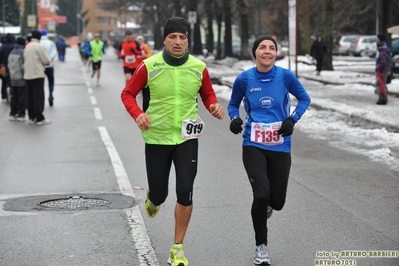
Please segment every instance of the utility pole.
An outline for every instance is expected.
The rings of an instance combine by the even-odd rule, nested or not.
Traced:
[[[4,4],[5,0],[2,0],[2,20],[3,26],[2,24],[3,28],[3,34],[5,34],[5,2]]]

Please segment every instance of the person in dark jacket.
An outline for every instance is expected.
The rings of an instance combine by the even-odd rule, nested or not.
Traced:
[[[385,45],[383,41],[378,41],[377,43],[378,57],[376,63],[377,80],[376,83],[376,92],[378,95],[378,100],[375,104],[382,105],[386,105],[388,100],[387,97],[387,89],[386,85],[387,79],[391,71],[390,60],[390,49]]]
[[[0,63],[6,66],[7,73],[9,73],[8,66],[8,57],[12,50],[14,49],[15,45],[15,38],[13,34],[7,33],[5,39],[5,43],[1,46],[0,53]],[[9,75],[7,75],[2,83],[2,87],[1,92],[2,100],[3,102],[7,102],[9,101],[8,92],[7,90],[10,85],[10,80]]]
[[[25,117],[27,104],[26,91],[26,82],[24,78],[24,56],[23,54],[26,41],[23,37],[17,37],[17,43],[14,48],[9,55],[8,59],[8,63],[11,91],[10,89],[11,98],[11,102],[10,106],[11,108],[9,120],[12,121],[25,121]]]
[[[318,75],[319,76],[322,69],[322,65],[324,57],[327,53],[327,47],[323,40],[323,39],[322,35],[318,34],[317,37],[317,38],[313,43],[311,47],[310,55],[316,60],[316,75]]]
[[[63,37],[64,36],[59,36],[59,37],[56,42],[57,51],[58,53],[59,61],[63,62],[65,61],[65,57],[66,51],[67,46]]]
[[[3,97],[3,88],[5,89],[5,93],[6,91],[7,86],[6,83],[6,78],[2,76],[0,76],[1,80],[1,85],[2,99]],[[1,38],[0,54],[0,58],[1,56],[1,50],[2,46],[6,44],[6,35],[2,35]],[[5,94],[5,98],[4,96],[5,101],[7,100],[7,96]],[[1,58],[0,59],[0,65],[1,63]]]

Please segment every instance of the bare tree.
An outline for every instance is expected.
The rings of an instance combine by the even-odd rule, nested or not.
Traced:
[[[223,0],[223,13],[225,25],[224,45],[224,57],[231,57],[233,56],[232,45],[232,24],[231,20],[232,18],[231,5],[231,1],[229,0]]]
[[[206,43],[207,55],[212,54],[213,54],[214,48],[214,34],[213,30],[214,12],[213,10],[214,6],[214,1],[205,4],[206,21],[207,21],[205,30],[206,34]]]
[[[310,52],[311,43],[311,39],[310,12],[310,1],[312,0],[298,0],[297,3],[297,16],[301,19],[297,19],[298,25],[297,24],[298,29],[297,34],[298,32],[298,37],[297,37],[299,44],[297,53],[300,54],[306,54]]]
[[[223,14],[223,10],[219,0],[215,0],[214,5],[216,17],[217,25],[217,52],[216,57],[217,59],[221,59],[222,57],[222,40],[221,42],[222,35],[221,37],[222,31]]]
[[[251,57],[249,53],[248,45],[249,35],[249,23],[248,19],[249,11],[248,1],[244,0],[237,0],[237,7],[240,19],[240,23],[241,27],[240,26],[241,50],[241,56],[239,56],[243,59],[251,59]]]
[[[324,36],[323,38],[326,45],[328,47],[327,52],[327,56],[323,62],[323,66],[324,70],[334,70],[333,68],[332,61],[333,52],[332,50],[333,46],[333,42],[334,20],[334,16],[335,4],[336,0],[325,0],[325,15],[324,32]]]

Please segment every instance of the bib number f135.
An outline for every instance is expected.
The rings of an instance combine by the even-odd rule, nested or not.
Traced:
[[[262,123],[252,122],[251,125],[251,141],[265,145],[276,145],[284,143],[284,137],[278,134],[278,130],[280,129],[282,122],[268,123]]]

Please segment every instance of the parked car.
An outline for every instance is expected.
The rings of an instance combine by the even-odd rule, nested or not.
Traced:
[[[392,51],[392,56],[399,55],[399,38],[396,38],[392,40],[392,44],[391,48],[392,46],[391,53]]]
[[[392,62],[393,72],[395,73],[399,73],[399,38],[396,38],[392,40],[392,46],[391,44],[392,50],[391,48],[392,56]]]
[[[350,46],[349,53],[350,55],[366,57],[375,57],[376,55],[377,50],[376,41],[376,36],[374,35],[369,35],[365,36],[362,36],[358,37],[356,41]]]
[[[346,36],[341,36],[338,42],[335,44],[333,52],[334,55],[347,55],[349,54],[349,50],[351,45],[356,42],[356,40],[361,36],[357,35],[344,35]]]

